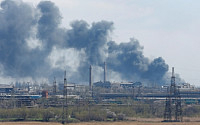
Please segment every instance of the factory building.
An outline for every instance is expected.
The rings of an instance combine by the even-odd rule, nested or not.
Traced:
[[[136,83],[130,82],[126,82],[128,83],[120,83],[120,87],[126,88],[130,87],[128,88],[135,87],[142,87],[142,83],[140,82],[134,82]]]
[[[98,81],[100,82],[95,82],[93,85],[96,87],[109,88],[111,88],[111,82],[107,81],[106,82]]]
[[[180,89],[180,90],[185,91],[190,90],[194,90],[195,88],[195,86],[193,85],[188,84],[190,83],[183,83],[179,85]]]
[[[3,94],[7,94],[11,93],[14,89],[14,87],[12,85],[0,84],[0,93]]]

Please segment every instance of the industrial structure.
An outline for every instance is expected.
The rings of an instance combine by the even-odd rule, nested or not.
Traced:
[[[68,119],[71,115],[69,110],[67,109],[71,106],[77,106],[77,111],[81,105],[88,106],[88,110],[90,111],[90,106],[97,106],[112,105],[113,103],[120,106],[134,105],[133,103],[137,101],[141,101],[142,103],[151,102],[151,104],[161,103],[165,108],[163,115],[164,115],[164,121],[169,122],[178,122],[182,121],[182,103],[187,104],[200,104],[200,89],[197,88],[187,83],[176,84],[174,70],[172,67],[172,72],[171,81],[170,85],[166,85],[159,87],[145,86],[145,84],[140,81],[116,82],[110,82],[106,77],[107,71],[106,62],[104,62],[104,66],[101,68],[105,70],[102,72],[103,76],[102,81],[92,83],[94,82],[92,78],[95,74],[94,75],[92,71],[93,69],[92,65],[89,66],[89,70],[87,71],[89,75],[87,85],[83,84],[78,84],[67,81],[66,70],[64,73],[64,81],[60,81],[54,77],[51,84],[45,83],[38,84],[30,82],[22,82],[24,83],[16,82],[15,84],[7,85],[0,85],[0,108],[29,107],[41,107],[45,108],[52,107],[57,107],[62,110],[61,119],[63,124],[67,123],[71,119]]]
[[[90,92],[92,89],[92,85],[93,87],[92,82],[92,66],[90,64],[89,73],[89,84]]]
[[[107,81],[107,75],[106,77],[107,73],[107,69],[106,62],[104,62],[104,67],[103,65],[104,73],[103,78],[104,76],[103,81],[104,82],[101,81],[95,82],[94,85],[96,87],[111,88],[111,82],[109,81]]]
[[[106,62],[104,62],[104,83],[106,83],[106,71],[107,73],[106,69],[107,71],[106,66]]]
[[[174,68],[173,66],[172,71],[171,84],[169,90],[169,94],[166,98],[166,102],[164,116],[164,121],[169,122],[175,121],[176,122],[181,122],[182,120],[182,111],[181,102],[181,98],[178,86],[176,85],[175,80]],[[173,111],[174,111],[175,116],[174,119],[174,121],[172,117]],[[175,104],[175,108],[174,108],[173,107],[173,101]],[[172,110],[174,109],[175,109],[176,110]]]
[[[66,74],[66,70],[64,73],[64,84],[63,97],[63,117],[62,115],[63,118],[62,123],[65,124],[68,120],[68,106],[67,102],[68,104],[67,95],[67,83]]]
[[[56,78],[54,76],[53,89],[53,94],[56,95],[57,91],[57,89]]]
[[[14,89],[15,88],[11,85],[1,84],[0,87],[0,93],[11,93]]]

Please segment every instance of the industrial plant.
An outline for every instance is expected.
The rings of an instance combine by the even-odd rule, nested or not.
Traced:
[[[64,124],[69,122],[92,121],[109,121],[136,120],[133,118],[158,118],[163,122],[176,122],[189,121],[186,117],[200,116],[200,89],[192,84],[185,82],[176,71],[174,67],[169,70],[169,66],[165,61],[160,53],[152,57],[151,55],[145,56],[143,49],[145,49],[136,38],[132,36],[128,41],[114,41],[113,34],[114,26],[114,22],[105,20],[89,23],[81,19],[70,22],[69,26],[66,24],[62,25],[62,15],[57,4],[51,1],[37,1],[37,5],[32,5],[27,2],[15,0],[4,0],[0,2],[0,101],[0,121],[47,121],[61,122]],[[144,11],[144,15],[153,13],[154,9],[142,9],[136,7],[139,11],[135,16]],[[143,16],[137,16],[139,23],[143,25]],[[150,19],[154,26],[158,27],[157,20]],[[176,52],[167,49],[165,53],[170,54]],[[162,51],[162,47],[159,48],[156,43],[154,46]],[[114,17],[115,12],[108,14]],[[173,58],[181,57],[173,54]],[[142,30],[152,33],[152,30]],[[149,46],[154,44],[147,41]],[[72,15],[71,11],[65,15]],[[134,23],[135,18],[129,21]],[[170,47],[175,47],[171,45],[174,42],[170,42]],[[140,32],[141,27],[137,26]],[[99,17],[95,12],[95,17]],[[135,26],[127,26],[126,28],[131,27]],[[108,5],[107,9],[111,8]],[[181,59],[180,62],[185,62]],[[123,19],[126,20],[130,17]],[[158,25],[167,23],[165,22]],[[169,37],[166,41],[170,40]],[[179,62],[176,62],[177,66]]]
[[[145,86],[142,82],[138,81],[126,82],[111,82],[106,79],[107,75],[107,67],[104,61],[103,71],[104,77],[103,81],[93,82],[93,72],[92,65],[89,66],[88,75],[89,73],[88,85],[83,85],[75,83],[71,83],[67,82],[66,75],[67,71],[64,72],[64,78],[63,82],[58,82],[54,76],[54,81],[51,83],[44,83],[40,84],[28,82],[17,82],[14,84],[7,85],[1,84],[0,87],[0,107],[8,109],[25,107],[29,108],[40,107],[46,108],[53,107],[58,107],[63,108],[63,122],[66,122],[69,116],[67,116],[68,106],[79,105],[79,106],[85,102],[88,102],[88,105],[110,105],[114,104],[119,105],[132,105],[122,101],[123,99],[127,99],[135,101],[142,101],[161,102],[165,103],[165,109],[163,113],[164,119],[163,121],[168,122],[174,121],[179,122],[183,121],[182,110],[182,105],[193,104],[200,104],[200,89],[188,83],[175,83],[175,77],[174,68],[172,68],[172,72],[171,81],[168,85],[158,86]]]

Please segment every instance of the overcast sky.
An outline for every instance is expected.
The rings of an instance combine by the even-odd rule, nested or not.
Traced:
[[[175,72],[179,74],[185,81],[195,85],[200,86],[200,45],[200,39],[199,35],[200,25],[200,1],[198,0],[140,0],[73,0],[49,0],[56,4],[59,8],[61,12],[63,18],[62,22],[62,26],[69,28],[70,21],[79,20],[84,20],[90,23],[100,21],[102,20],[113,21],[115,29],[112,35],[112,39],[118,43],[123,42],[128,42],[131,37],[133,37],[139,40],[141,45],[144,46],[144,55],[153,59],[160,56],[164,58],[167,64],[171,67],[175,67]],[[22,0],[28,2],[36,7],[40,0]]]

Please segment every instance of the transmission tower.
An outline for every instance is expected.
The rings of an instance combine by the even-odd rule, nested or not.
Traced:
[[[164,121],[169,122],[175,121],[177,122],[181,122],[182,120],[182,111],[181,102],[181,98],[178,86],[176,86],[175,79],[174,71],[174,67],[172,67],[172,71],[171,84],[168,91],[169,93],[169,94],[166,98],[165,110],[164,115]],[[172,104],[173,100],[175,104],[175,112],[174,110],[175,114],[174,112],[175,116],[175,118],[176,119],[172,120],[172,113],[173,112],[172,110],[174,109]]]
[[[183,120],[182,117],[182,112],[181,99],[179,88],[176,92],[176,96],[175,99],[176,97],[175,107],[176,105],[175,110],[175,120],[178,121],[182,121]]]
[[[68,120],[68,108],[67,101],[68,103],[67,96],[67,83],[66,74],[66,70],[64,73],[64,82],[63,95],[63,115],[62,119],[63,117],[62,124],[66,124]]]
[[[53,94],[56,95],[57,93],[57,87],[56,82],[56,78],[54,76],[53,89]]]

